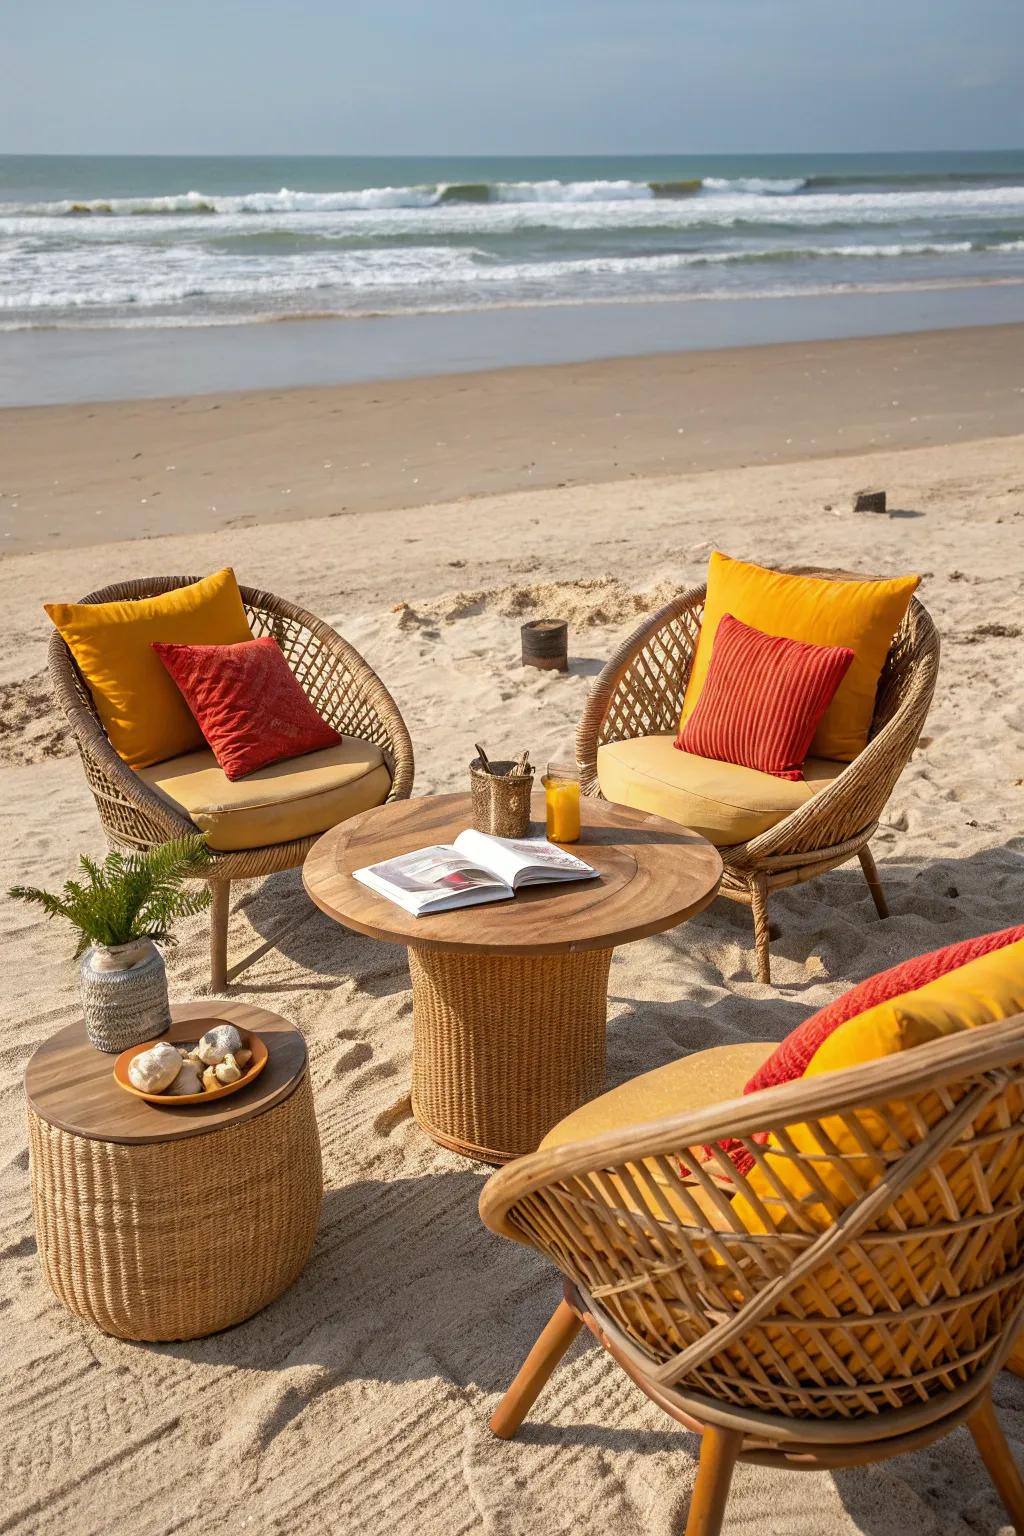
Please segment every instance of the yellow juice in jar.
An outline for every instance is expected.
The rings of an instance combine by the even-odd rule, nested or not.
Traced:
[[[543,779],[546,803],[546,830],[548,839],[553,842],[570,843],[578,840],[581,832],[580,787],[578,780],[562,779],[548,775]]]

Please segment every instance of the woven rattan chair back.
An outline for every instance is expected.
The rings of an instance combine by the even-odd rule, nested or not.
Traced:
[[[414,767],[411,741],[401,714],[386,687],[358,653],[329,625],[284,598],[243,585],[240,593],[254,638],[269,635],[277,640],[296,679],[323,718],[340,733],[378,745],[393,780],[388,800],[408,798],[412,790]],[[109,844],[122,850],[145,849],[196,830],[192,822],[146,784],[114,751],[101,723],[90,692],[63,637],[55,630],[50,640],[49,669],[55,700],[71,729]],[[226,951],[230,881],[242,878],[255,878],[300,865],[316,838],[308,836],[285,843],[217,855],[209,877],[214,896],[211,932],[211,973],[214,990],[222,991],[228,980],[267,948],[267,944],[228,973]],[[81,599],[87,603],[141,600],[196,582],[194,575],[144,578],[103,588]]]
[[[607,1333],[655,1388],[700,1418],[734,1414],[770,1428],[798,1418],[801,1438],[814,1439],[813,1421],[872,1420],[872,1435],[900,1432],[949,1412],[956,1401],[976,1394],[1001,1362],[1024,1307],[1024,1021],[1023,1015],[851,1070],[805,1079],[699,1112],[524,1158],[491,1177],[480,1206],[489,1226],[546,1254],[587,1300]]]
[[[858,856],[879,916],[889,914],[868,843],[897,781],[919,741],[935,687],[939,656],[939,636],[924,606],[915,597],[893,640],[879,682],[867,748],[817,794],[768,830],[747,842],[721,849],[726,870],[720,894],[752,906],[759,980],[770,982],[768,896],[772,889],[799,884]],[[614,654],[592,686],[578,729],[576,749],[585,793],[600,795],[596,758],[600,747],[615,741],[676,732],[702,621],[706,586],[687,589],[642,624]],[[865,579],[846,572],[800,568],[794,573],[840,580]]]

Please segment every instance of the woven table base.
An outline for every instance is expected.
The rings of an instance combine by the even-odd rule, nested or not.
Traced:
[[[76,1315],[119,1338],[151,1341],[193,1339],[241,1322],[278,1297],[301,1273],[316,1235],[322,1192],[321,1158],[308,1071],[289,1096],[259,1116],[213,1132],[155,1144],[114,1143],[69,1134],[29,1111],[31,1184],[40,1258],[46,1280],[60,1300]]]
[[[552,1125],[603,1089],[608,976],[612,950],[600,949],[547,956],[501,956],[416,948],[408,951],[413,990],[414,1044],[411,1105],[417,1122],[438,1143],[463,1154],[497,1164],[534,1150]]]

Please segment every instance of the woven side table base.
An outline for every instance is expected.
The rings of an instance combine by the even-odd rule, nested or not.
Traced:
[[[315,1238],[322,1193],[321,1159],[309,1077],[306,1071],[290,1095],[257,1117],[206,1134],[152,1144],[130,1145],[68,1134],[28,1109],[31,1183],[40,1258],[45,1278],[59,1299],[76,1315],[119,1338],[150,1341],[194,1339],[240,1322],[273,1301],[300,1275]]]
[[[604,1082],[608,976],[612,949],[536,956],[481,955],[415,947],[408,952],[413,989],[414,1046],[411,1103],[416,1121],[439,1144],[466,1155],[497,1164],[534,1150],[549,1129],[572,1110],[601,1091]]]

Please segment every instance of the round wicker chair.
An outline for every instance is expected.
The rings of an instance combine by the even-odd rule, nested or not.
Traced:
[[[746,842],[720,849],[726,868],[720,894],[752,907],[758,979],[770,983],[768,892],[812,879],[858,856],[879,916],[889,913],[868,842],[897,781],[917,745],[935,687],[939,654],[939,636],[924,606],[915,598],[893,641],[879,683],[869,741],[863,752],[822,790],[763,833]],[[577,733],[576,750],[585,794],[601,795],[597,773],[597,749],[605,743],[676,731],[700,629],[706,586],[687,589],[643,623],[612,656],[593,685]],[[860,580],[850,573],[801,569],[795,573]]]
[[[491,1230],[544,1253],[565,1276],[565,1296],[490,1422],[503,1439],[514,1435],[583,1323],[657,1406],[703,1438],[687,1536],[717,1536],[736,1460],[800,1469],[856,1466],[920,1447],[966,1422],[1017,1531],[1024,1533],[1024,1485],[996,1420],[989,1391],[1024,1314],[1024,1014],[851,1069],[804,1079],[667,1120],[533,1153],[491,1176],[480,1199],[481,1216]],[[719,1144],[736,1137],[754,1163],[744,1175]],[[864,1151],[851,1158],[836,1151],[842,1137]]]
[[[322,717],[340,733],[379,745],[393,781],[389,801],[410,797],[415,766],[409,734],[397,706],[379,678],[355,650],[328,625],[291,602],[267,592],[243,586],[240,593],[253,636],[271,635],[279,644],[294,674]],[[145,849],[196,831],[195,825],[153,790],[115,752],[101,724],[90,693],[63,638],[56,630],[50,640],[49,669],[55,698],[72,731],[109,845],[122,850]],[[232,880],[256,878],[301,865],[317,837],[310,836],[284,843],[215,855],[208,878],[211,888],[211,986],[216,993],[277,941],[270,941],[229,970],[227,964],[227,932]],[[103,588],[81,599],[88,604],[133,600],[154,596],[197,581],[192,575],[144,578]]]

